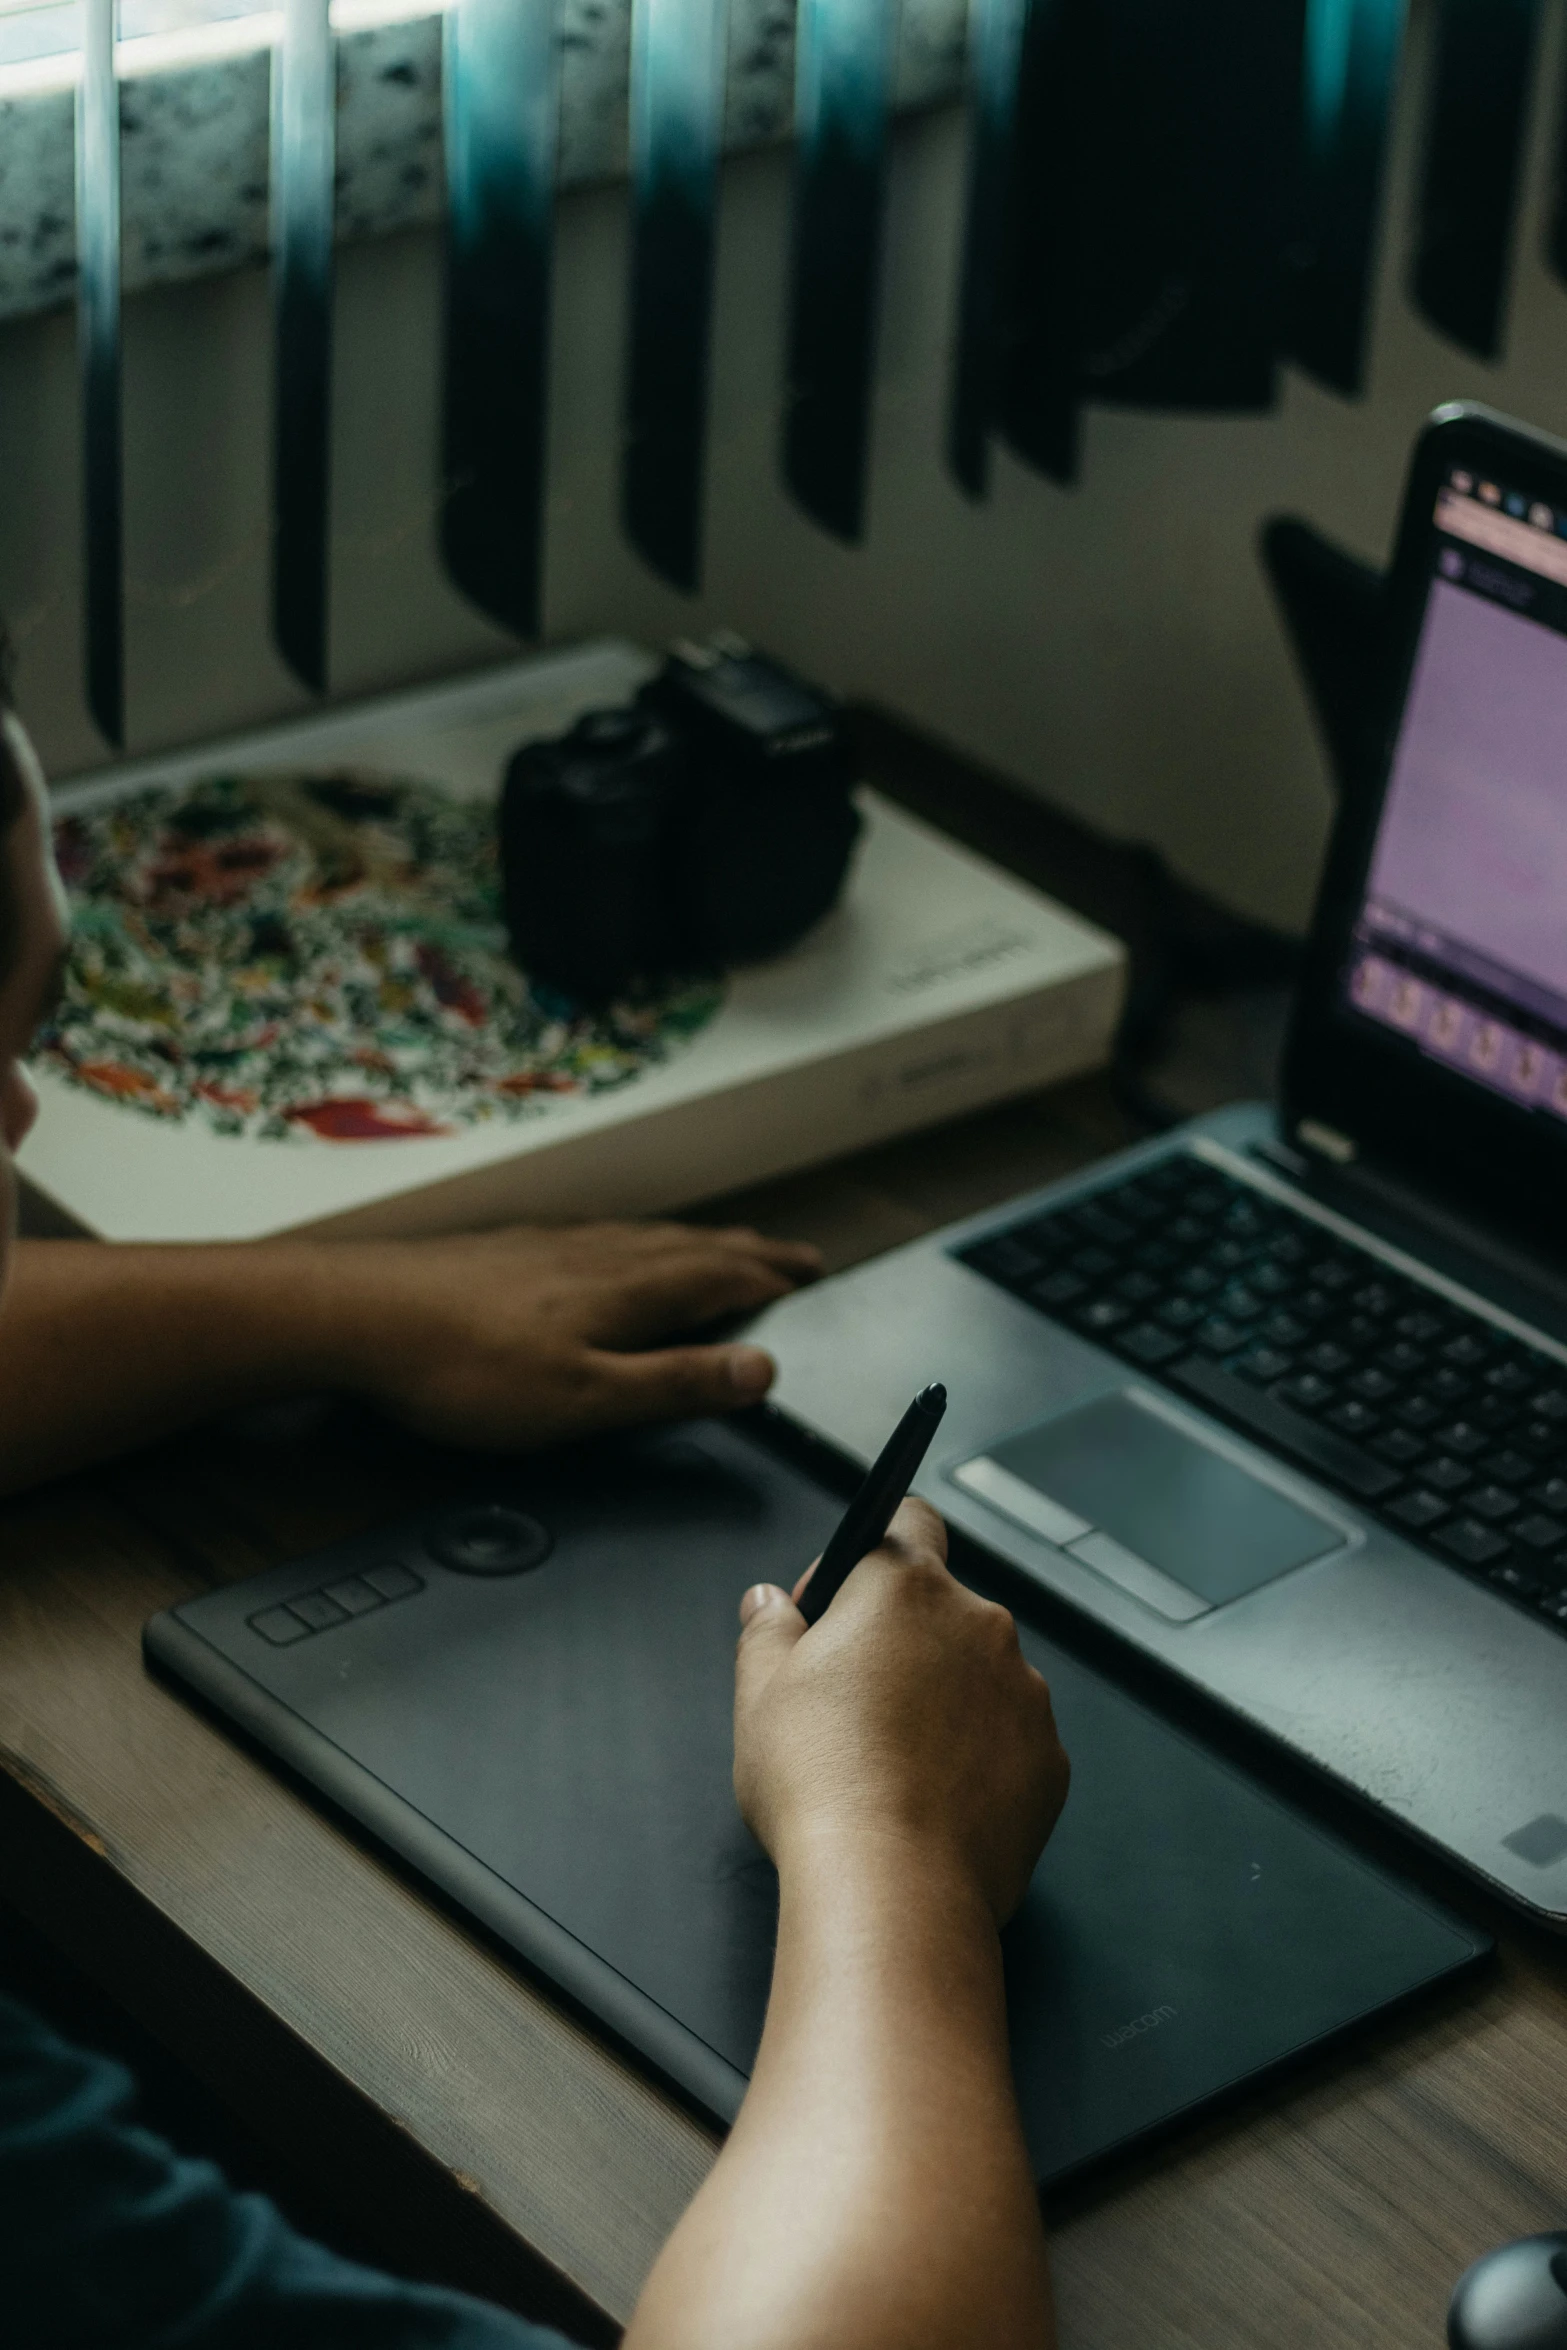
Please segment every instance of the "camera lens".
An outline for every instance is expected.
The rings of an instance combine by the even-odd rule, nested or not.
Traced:
[[[539,1566],[552,1550],[553,1537],[539,1521],[512,1507],[495,1503],[469,1504],[452,1511],[427,1532],[426,1543],[432,1554],[446,1566],[460,1573],[494,1576],[520,1573]]]

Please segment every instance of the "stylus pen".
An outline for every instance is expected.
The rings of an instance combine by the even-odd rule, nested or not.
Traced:
[[[856,1493],[827,1544],[799,1603],[808,1626],[817,1622],[856,1565],[882,1542],[899,1504],[903,1501],[947,1407],[946,1387],[935,1382],[922,1390],[914,1399]]]

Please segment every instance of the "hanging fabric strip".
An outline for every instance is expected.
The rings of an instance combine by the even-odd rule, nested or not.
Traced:
[[[326,686],[329,576],[330,450],[336,79],[328,0],[284,0],[282,35],[273,56],[272,231],[275,346],[272,610],[273,635],[281,655],[305,685],[318,693]]]
[[[1063,225],[1076,217],[1074,115],[1084,102],[1079,52],[1083,19],[1073,0],[1028,0],[1020,44],[1008,208],[997,268],[996,350],[999,429],[1011,450],[1032,467],[1066,484],[1076,477],[1079,439],[1077,313],[1074,247]]]
[[[1308,0],[1303,98],[1301,199],[1288,298],[1287,350],[1322,382],[1351,395],[1363,389],[1370,307],[1386,156],[1403,42],[1406,0]]]
[[[447,206],[446,315],[444,371],[442,552],[453,583],[487,615],[522,637],[540,630],[546,450],[548,327],[557,129],[554,0],[457,0],[444,19]]]
[[[1285,252],[1294,197],[1305,17],[1299,0],[1072,0],[1080,31],[1074,40],[1073,199],[1065,219],[1076,225],[1081,386],[1085,397],[1122,404],[1217,411],[1263,410],[1274,400]]]
[[[105,738],[118,749],[124,742],[123,476],[121,411],[120,136],[116,58],[117,0],[85,0],[82,72],[76,114],[76,247],[78,274],[78,343],[82,401],[84,500],[84,619],[86,695],[91,714]]]
[[[724,90],[724,16],[721,0],[632,0],[630,131],[633,218],[621,511],[627,535],[656,572],[688,593],[699,587],[711,313]]]
[[[1485,359],[1500,356],[1529,97],[1539,25],[1538,0],[1436,0],[1412,282],[1415,302],[1430,321],[1462,346]]]
[[[969,23],[970,118],[967,193],[955,349],[948,418],[947,453],[952,474],[971,498],[982,498],[988,489],[990,441],[999,395],[1001,317],[1018,82],[1027,0],[971,0]]]
[[[828,530],[851,544],[864,534],[887,139],[892,0],[799,0],[796,28],[795,167],[783,447],[784,478],[799,503]]]

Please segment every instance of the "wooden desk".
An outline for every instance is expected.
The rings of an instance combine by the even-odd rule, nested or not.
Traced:
[[[147,1615],[183,1596],[395,1514],[448,1472],[449,1462],[341,1419],[286,1440],[202,1433],[116,1472],[0,1508],[0,1876],[7,1898],[303,2171],[365,2241],[402,2269],[460,2281],[596,2340],[612,2339],[658,2246],[713,2158],[713,2137],[359,1841],[142,1671],[138,1633]],[[1478,1991],[1381,2031],[1066,2202],[1052,2228],[1066,2350],[1437,2350],[1450,2282],[1489,2243],[1560,2222],[1567,2199],[1567,1952],[1495,1916],[1501,1965]],[[1107,1084],[1064,1088],[728,1204],[774,1229],[818,1238],[837,1267],[1098,1156],[1129,1137]],[[1243,1056],[1210,1023],[1185,1058],[1188,1106]]]

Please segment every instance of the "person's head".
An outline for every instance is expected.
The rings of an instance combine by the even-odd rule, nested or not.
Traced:
[[[21,1062],[33,1034],[53,1004],[60,983],[66,939],[65,907],[50,844],[43,779],[33,748],[11,704],[4,640],[0,635],[0,1287],[9,1261],[15,1202],[12,1156],[32,1123],[37,1103]]]

